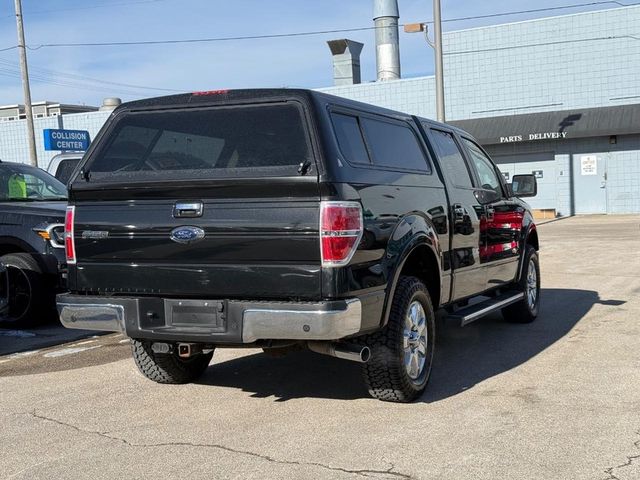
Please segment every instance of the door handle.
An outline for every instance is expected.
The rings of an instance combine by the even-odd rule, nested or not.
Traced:
[[[452,207],[453,211],[453,215],[455,223],[462,223],[466,214],[466,211],[464,207],[460,204],[453,204]]]
[[[174,218],[194,218],[201,217],[203,213],[203,202],[179,202],[174,205],[173,214]]]
[[[490,207],[489,207],[485,209],[485,213],[486,215],[487,221],[493,221],[494,219],[495,209]]]

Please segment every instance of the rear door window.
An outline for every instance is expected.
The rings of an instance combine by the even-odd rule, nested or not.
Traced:
[[[473,188],[470,172],[462,154],[452,134],[448,132],[436,129],[431,129],[431,136],[433,140],[434,147],[439,158],[443,173],[455,186],[466,188]]]
[[[430,174],[430,167],[416,135],[409,125],[403,122],[379,120],[368,117],[362,117],[361,122],[367,143],[371,150],[373,164],[377,166],[398,169],[414,170]]]
[[[201,109],[189,109],[140,112],[125,114],[116,122],[105,144],[90,159],[84,169],[90,173],[90,181],[163,180],[238,177],[290,176],[297,175],[300,164],[313,161],[306,126],[301,106],[293,103],[252,106],[230,106]]]

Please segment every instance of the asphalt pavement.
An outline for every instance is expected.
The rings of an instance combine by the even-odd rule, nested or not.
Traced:
[[[424,396],[413,404],[382,403],[367,396],[356,364],[307,352],[297,352],[282,358],[269,357],[258,350],[218,350],[204,377],[194,384],[178,386],[157,385],[141,376],[131,360],[128,340],[120,335],[86,336],[68,341],[61,332],[56,345],[25,346],[25,337],[0,335],[0,396],[0,479],[74,478],[109,479],[117,478],[324,479],[372,478],[377,479],[640,479],[640,216],[593,216],[569,218],[541,225],[542,308],[537,322],[527,325],[506,324],[498,314],[461,328],[449,323],[439,328],[432,379]]]

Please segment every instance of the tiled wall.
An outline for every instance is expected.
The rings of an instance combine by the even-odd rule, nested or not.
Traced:
[[[604,106],[633,103],[640,103],[640,40],[630,36],[640,37],[640,6],[634,6],[444,33],[443,40],[445,83],[445,103],[448,120],[463,119],[545,111]],[[383,83],[324,88],[323,91],[431,118],[435,118],[434,77],[424,77]]]
[[[448,33],[444,34],[446,106],[448,120],[627,104],[640,103],[640,41],[629,36],[640,38],[640,6],[628,7],[493,26]],[[608,156],[608,208],[610,213],[640,212],[640,136],[620,137],[617,145],[609,145],[608,138],[588,139],[557,142],[532,142],[491,147],[489,152],[500,155],[550,152],[556,176],[555,196],[545,193],[545,199],[531,201],[541,208],[554,208],[563,215],[571,214],[570,162],[573,154],[605,152]],[[417,78],[319,89],[330,93],[431,118],[435,117],[435,89],[433,77]],[[95,112],[35,120],[39,165],[45,168],[56,152],[44,152],[42,128],[59,128],[89,130],[92,140],[108,117],[109,112]],[[0,122],[0,160],[28,162],[25,121]]]
[[[39,166],[46,169],[52,157],[61,152],[55,151],[44,151],[44,143],[43,130],[50,128],[55,129],[60,128],[82,130],[88,130],[92,141],[110,114],[110,112],[91,112],[89,113],[71,114],[58,117],[43,118],[34,120],[36,146]],[[0,123],[0,160],[16,162],[29,163],[29,154],[26,139],[27,135],[26,120],[17,121],[9,121]]]
[[[640,152],[626,151],[620,152],[611,152],[607,162],[607,205],[609,213],[636,213],[640,212]]]
[[[567,216],[572,214],[571,184],[570,169],[571,155],[567,154],[560,154],[555,155],[556,171],[556,214],[562,216]]]
[[[615,144],[609,143],[609,137],[574,139],[560,142],[556,141],[527,142],[518,145],[510,144],[495,145],[487,147],[489,154],[502,161],[513,155],[529,155],[541,152],[548,153],[555,163],[556,187],[555,204],[546,199],[544,205],[533,199],[530,204],[536,208],[555,208],[558,213],[564,216],[572,214],[571,207],[572,198],[570,165],[573,157],[588,154],[593,154],[606,159],[607,177],[606,187],[607,203],[607,213],[619,214],[640,212],[640,135],[618,136]],[[535,164],[530,162],[526,164],[528,170]]]

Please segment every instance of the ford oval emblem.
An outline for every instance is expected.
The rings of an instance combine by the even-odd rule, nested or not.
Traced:
[[[173,241],[184,244],[188,244],[196,242],[204,238],[205,234],[204,230],[198,227],[188,226],[183,226],[175,228],[171,231],[170,238]]]

